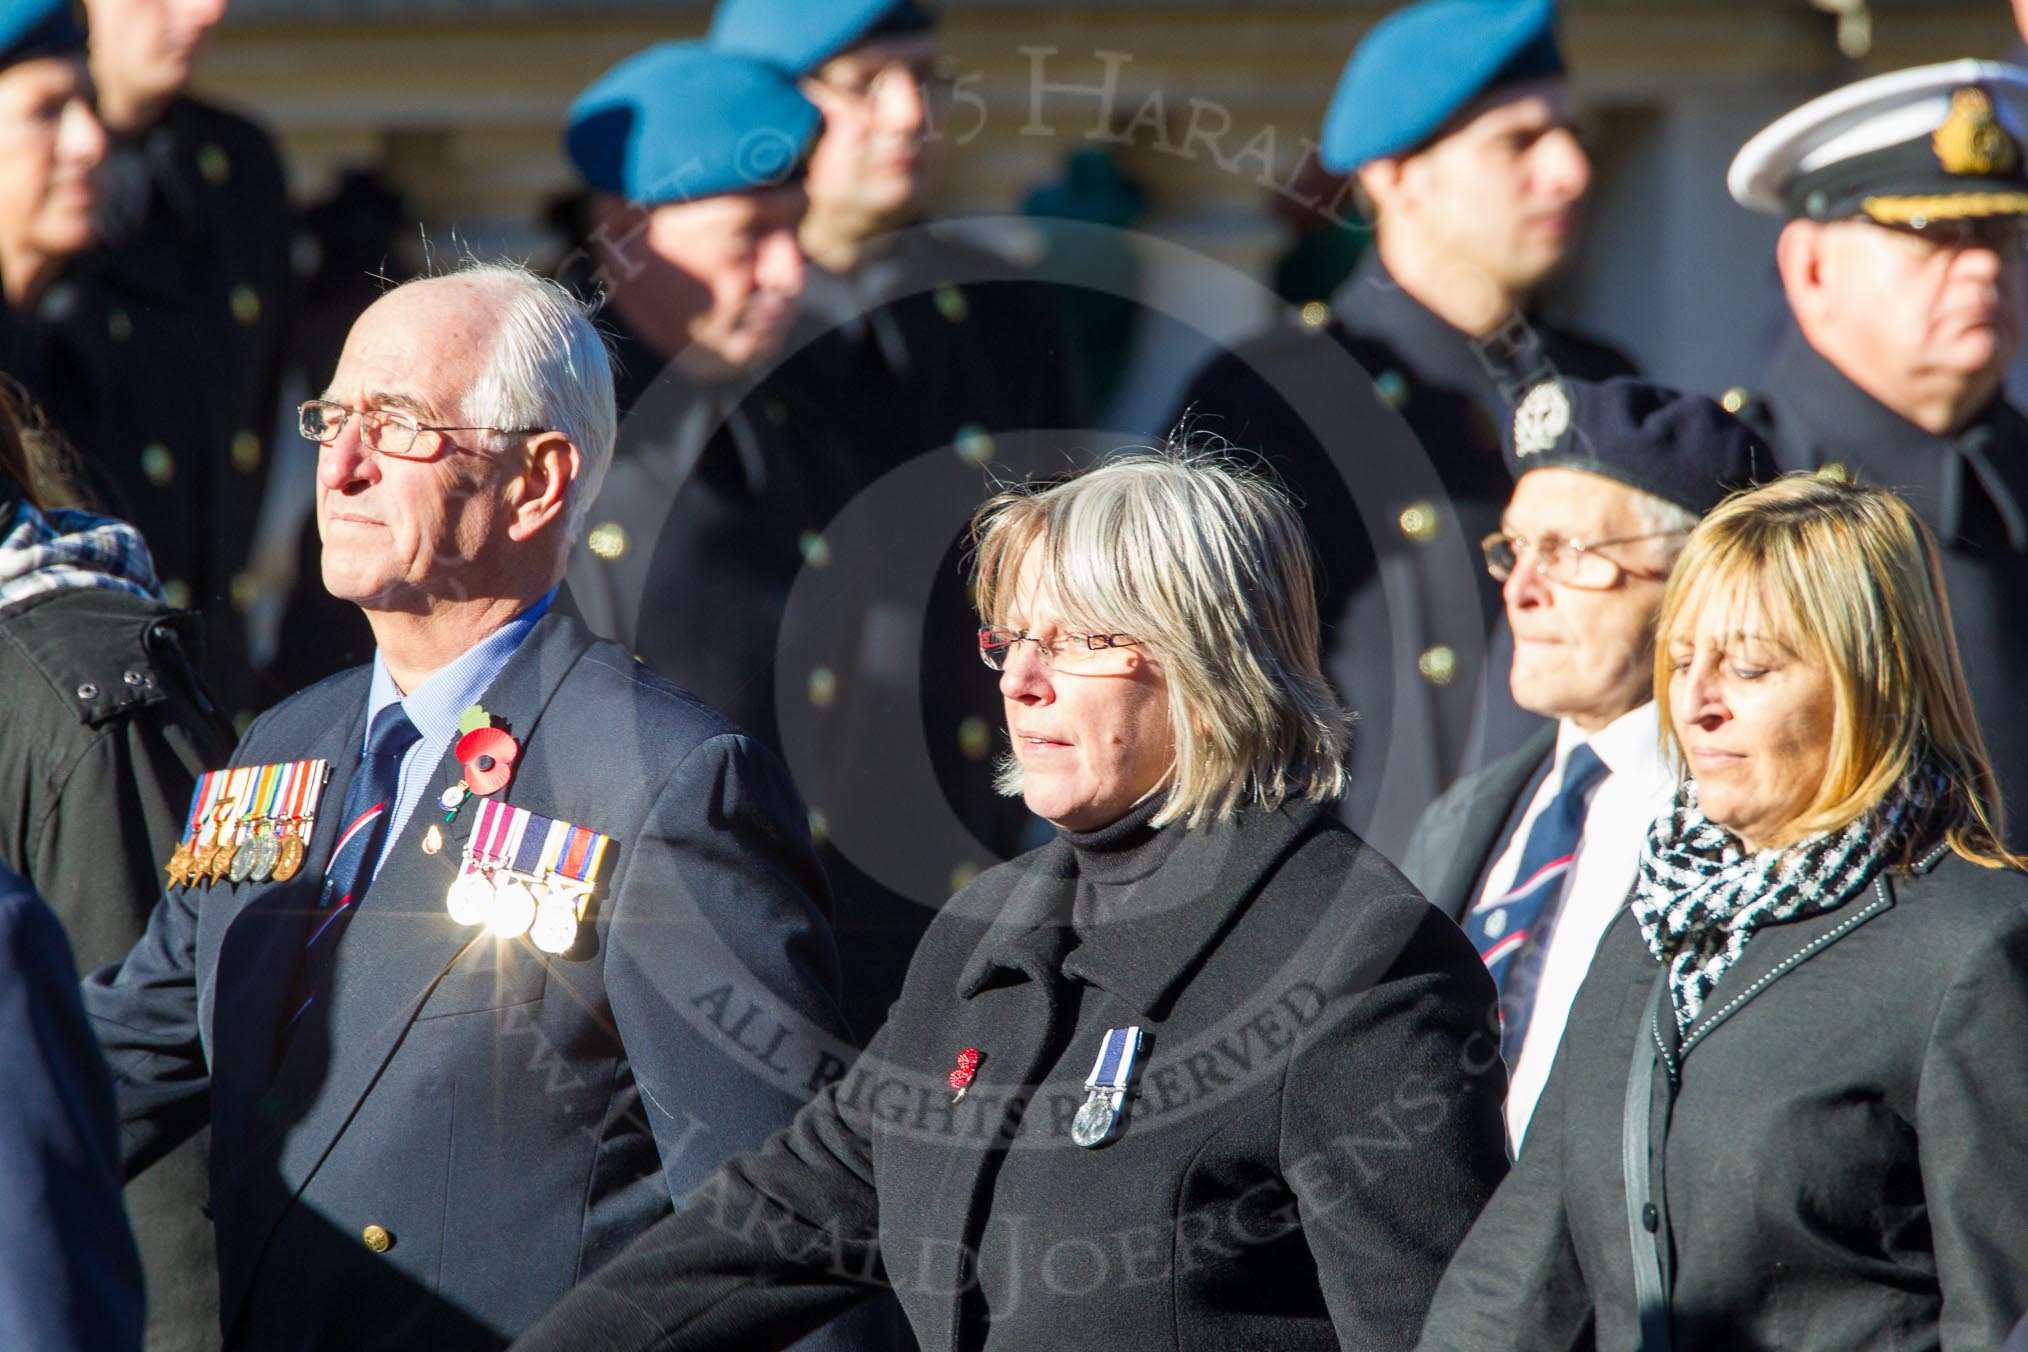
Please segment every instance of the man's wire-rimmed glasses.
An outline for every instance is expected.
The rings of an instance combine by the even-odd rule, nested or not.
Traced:
[[[1568,540],[1550,536],[1537,542],[1516,534],[1493,532],[1482,539],[1481,546],[1490,576],[1504,583],[1512,574],[1523,552],[1533,552],[1537,571],[1548,580],[1583,590],[1611,591],[1627,574],[1656,581],[1667,575],[1632,567],[1597,551],[1607,547],[1686,535],[1686,530],[1670,530],[1592,541]]]
[[[443,433],[463,431],[488,431],[508,435],[533,435],[549,428],[502,428],[466,425],[424,425],[406,413],[385,409],[355,410],[328,400],[308,400],[299,406],[299,431],[304,438],[320,445],[329,445],[339,437],[348,421],[358,418],[361,442],[371,451],[397,458],[425,460],[433,458],[442,450]]]

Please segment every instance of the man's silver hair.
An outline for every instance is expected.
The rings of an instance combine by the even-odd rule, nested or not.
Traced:
[[[496,284],[504,299],[496,312],[495,338],[481,373],[465,397],[464,415],[471,424],[507,429],[537,428],[561,431],[579,450],[581,465],[566,498],[566,540],[576,542],[611,462],[618,429],[612,366],[606,344],[592,322],[588,307],[565,287],[511,261],[469,259],[446,276]]]

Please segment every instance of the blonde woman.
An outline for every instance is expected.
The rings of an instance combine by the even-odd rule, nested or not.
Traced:
[[[1500,1348],[1994,1348],[2028,1302],[2028,1171],[2020,1167],[2019,1126],[2028,1108],[2028,876],[2003,847],[1995,785],[1959,666],[1933,540],[1906,503],[1881,488],[1796,477],[1730,499],[1693,532],[1663,600],[1655,678],[1669,745],[1687,772],[1673,807],[1652,826],[1628,909],[1607,933],[1575,1006],[1523,1155],[1446,1274],[1423,1340],[1446,1351]]]
[[[1058,829],[1051,844],[980,877],[951,900],[918,949],[901,998],[860,1062],[759,1153],[733,1160],[681,1211],[591,1278],[516,1346],[530,1349],[778,1347],[882,1286],[891,1286],[923,1347],[1403,1348],[1412,1342],[1442,1267],[1506,1167],[1493,986],[1463,935],[1333,816],[1343,784],[1348,721],[1320,675],[1308,543],[1280,491],[1223,459],[1155,451],[1125,455],[1069,482],[995,497],[976,518],[981,656],[998,674],[1011,743],[1002,783]]]

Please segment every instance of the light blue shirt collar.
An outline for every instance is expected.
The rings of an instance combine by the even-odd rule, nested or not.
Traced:
[[[388,847],[398,839],[418,804],[428,778],[458,736],[458,719],[493,683],[558,594],[556,588],[421,683],[405,697],[393,681],[378,650],[375,654],[367,707],[367,730],[381,711],[398,700],[421,736],[402,758],[395,803],[376,872],[385,861]],[[366,740],[362,737],[359,754],[364,755]]]

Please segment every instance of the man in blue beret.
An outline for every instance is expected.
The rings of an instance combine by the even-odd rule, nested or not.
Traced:
[[[1508,445],[1518,476],[1498,528],[1480,542],[1488,574],[1499,583],[1515,646],[1507,676],[1515,703],[1549,722],[1516,751],[1456,783],[1425,812],[1403,864],[1410,878],[1474,940],[1499,986],[1509,1087],[1506,1109],[1510,1140],[1518,1149],[1546,1080],[1571,1003],[1603,931],[1622,907],[1649,823],[1665,809],[1676,786],[1676,772],[1664,761],[1652,682],[1656,622],[1670,569],[1700,517],[1767,467],[1751,432],[1709,399],[1621,377],[1600,383],[1552,378],[1525,394],[1508,425]]]
[[[0,142],[0,274],[13,336],[7,369],[35,389],[39,386],[41,345],[33,314],[67,263],[95,239],[94,209],[99,205],[106,137],[93,105],[91,84],[86,70],[84,33],[65,0],[33,0],[0,6]]]
[[[1500,448],[1500,429],[1525,390],[1552,373],[1599,379],[1632,371],[1623,355],[1545,320],[1529,306],[1534,290],[1568,258],[1591,167],[1574,134],[1551,0],[1431,0],[1396,11],[1374,27],[1351,56],[1326,117],[1321,154],[1327,168],[1355,174],[1375,242],[1337,297],[1303,306],[1299,318],[1215,358],[1194,378],[1183,404],[1196,426],[1266,454],[1294,486],[1319,549],[1329,671],[1364,725],[1346,818],[1384,850],[1398,853],[1423,806],[1484,749],[1495,756],[1513,748],[1533,726],[1490,681],[1480,708],[1484,656],[1501,620],[1498,592],[1470,563],[1477,539],[1496,526],[1512,481]]]
[[[825,118],[804,182],[810,206],[797,234],[810,261],[787,371],[788,382],[823,409],[839,435],[848,492],[927,459],[974,470],[974,502],[992,491],[986,468],[1018,434],[1081,428],[1085,421],[1066,314],[1056,290],[1013,261],[926,217],[925,191],[936,138],[973,117],[941,74],[935,17],[918,0],[719,0],[710,32],[712,46],[772,62],[790,74]],[[991,790],[989,730],[1002,720],[995,689],[976,678],[975,628],[958,560],[970,504],[932,508],[899,484],[898,474],[860,507],[891,518],[894,530],[944,534],[945,556],[922,567],[927,600],[895,603],[922,615],[921,657],[867,659],[860,634],[822,637],[817,658],[840,675],[840,696],[826,711],[827,760],[840,763],[885,744],[883,703],[923,726],[933,781],[921,788],[954,810],[965,832],[926,867],[931,889],[908,898],[873,880],[870,853],[922,854],[919,824],[898,811],[888,832],[874,829],[827,851],[826,864],[840,895],[840,944],[849,971],[848,1012],[862,1027],[876,1027],[898,992],[909,955],[954,875],[1018,851],[1028,814]],[[825,535],[829,569],[867,577],[846,534]],[[834,786],[811,784],[813,801],[835,797]]]
[[[2013,714],[2028,647],[2028,419],[2006,399],[2002,381],[2022,336],[2024,216],[2028,216],[2028,71],[1998,63],[1962,60],[1882,74],[1834,90],[1781,117],[1742,146],[1729,171],[1727,187],[1742,207],[1785,218],[1775,254],[1791,317],[1753,393],[1736,387],[1724,401],[1767,438],[1779,472],[1837,465],[1858,478],[1896,486],[1936,533],[1964,670],[2009,813],[2011,845],[2028,841],[2019,824],[2028,801],[2028,723]]]

